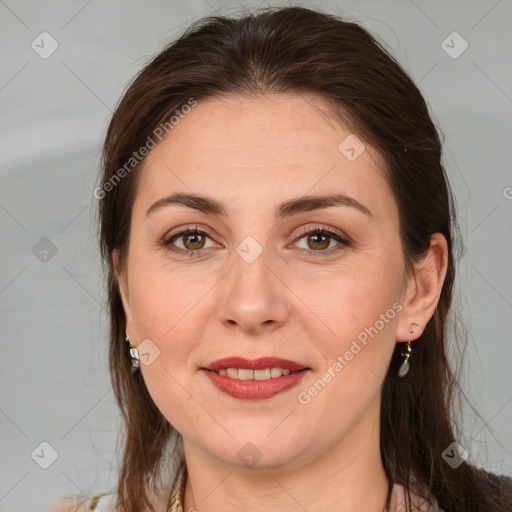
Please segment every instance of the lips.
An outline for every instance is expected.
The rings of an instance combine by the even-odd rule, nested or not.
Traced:
[[[264,380],[240,380],[220,375],[215,371],[202,369],[202,372],[209,381],[221,392],[239,400],[265,400],[273,397],[283,392],[288,391],[298,385],[301,381],[309,372],[306,368],[302,371],[293,372],[288,375]]]
[[[297,372],[308,368],[307,366],[293,361],[274,357],[262,357],[258,359],[252,360],[234,356],[217,360],[202,368],[204,369],[214,371],[218,371],[221,369],[225,369],[232,368],[257,370],[276,367],[290,370],[290,372]]]
[[[290,390],[299,384],[299,383],[311,369],[297,362],[274,357],[264,357],[252,360],[234,356],[217,360],[205,367],[199,368],[202,372],[218,390],[239,400],[263,400],[271,398],[283,392]],[[263,375],[251,375],[252,371],[261,370],[271,369]],[[244,373],[244,377],[238,376],[239,370]],[[234,378],[228,374],[235,372]],[[279,375],[271,375],[275,372]]]

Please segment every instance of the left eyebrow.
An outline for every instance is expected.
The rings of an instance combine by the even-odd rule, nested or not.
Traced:
[[[373,215],[369,209],[354,198],[347,195],[337,193],[339,194],[333,194],[301,197],[286,201],[279,205],[276,211],[276,220],[296,213],[336,206],[346,206],[355,208],[369,217],[373,217]]]
[[[352,197],[344,194],[330,194],[326,195],[307,196],[296,198],[280,203],[276,209],[275,216],[276,220],[302,212],[311,211],[328,207],[339,206],[353,207],[368,216],[373,218],[373,215],[369,209]],[[223,204],[212,198],[195,194],[178,192],[166,197],[160,199],[150,206],[146,213],[146,217],[157,210],[170,205],[182,205],[212,215],[228,216],[227,211]]]

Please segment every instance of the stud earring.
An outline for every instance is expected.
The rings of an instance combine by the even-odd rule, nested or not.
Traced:
[[[399,377],[404,377],[408,373],[409,369],[409,359],[412,352],[411,343],[412,342],[408,341],[405,350],[402,351],[402,355],[403,359],[398,372]],[[420,325],[414,321],[408,331],[412,334],[414,331],[412,326],[418,326]]]
[[[132,367],[135,369],[140,367],[140,359],[138,350],[134,347],[130,347],[129,352],[131,360]],[[128,344],[130,344],[129,339],[127,334],[126,333],[125,340]]]

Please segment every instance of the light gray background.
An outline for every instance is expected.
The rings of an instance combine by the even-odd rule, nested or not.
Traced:
[[[92,195],[98,169],[100,143],[109,118],[125,86],[145,62],[192,21],[206,14],[229,13],[243,5],[253,7],[267,3],[243,2],[91,0],[43,1],[0,1],[1,72],[0,77],[1,132],[0,245],[1,378],[0,387],[0,511],[42,510],[60,495],[104,491],[115,484],[117,412],[107,373],[107,325],[94,218],[96,203]],[[451,1],[392,0],[380,1],[302,2],[360,22],[389,47],[422,90],[445,137],[445,163],[456,195],[465,247],[459,266],[456,305],[461,309],[470,335],[463,384],[485,421],[467,415],[463,443],[472,462],[500,473],[512,473],[512,274],[510,268],[512,246],[512,177],[511,168],[512,86],[511,1]],[[30,46],[43,30],[49,32],[60,46],[48,59],[42,59]],[[451,58],[441,43],[456,30],[470,46],[457,58]],[[43,236],[49,238],[58,251],[44,262],[37,258],[32,249]],[[39,463],[50,462],[50,449],[37,447],[45,440],[58,452],[58,459],[45,471],[31,458],[31,452]],[[461,47],[461,40],[453,40],[454,51]]]

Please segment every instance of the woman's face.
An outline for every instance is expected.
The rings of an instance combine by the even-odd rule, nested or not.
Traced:
[[[141,354],[141,371],[153,400],[171,424],[182,433],[186,445],[234,466],[290,467],[310,461],[337,446],[359,446],[367,437],[378,438],[380,392],[396,340],[411,339],[402,306],[408,292],[400,239],[397,205],[383,174],[383,163],[379,154],[325,114],[311,96],[276,94],[256,99],[235,97],[200,100],[149,155],[141,172],[133,209],[127,267],[127,285],[123,289],[128,335]],[[241,372],[223,376],[204,369],[220,359],[233,357],[248,359],[279,358],[307,369],[287,376],[278,371]],[[184,200],[188,205],[162,200],[177,193],[204,197],[219,207],[217,212],[199,199]],[[288,362],[268,361],[261,364],[267,368],[288,366]],[[226,362],[224,366],[250,369],[250,363]],[[328,203],[313,198],[338,195],[341,199]],[[206,234],[178,234],[196,228]]]

